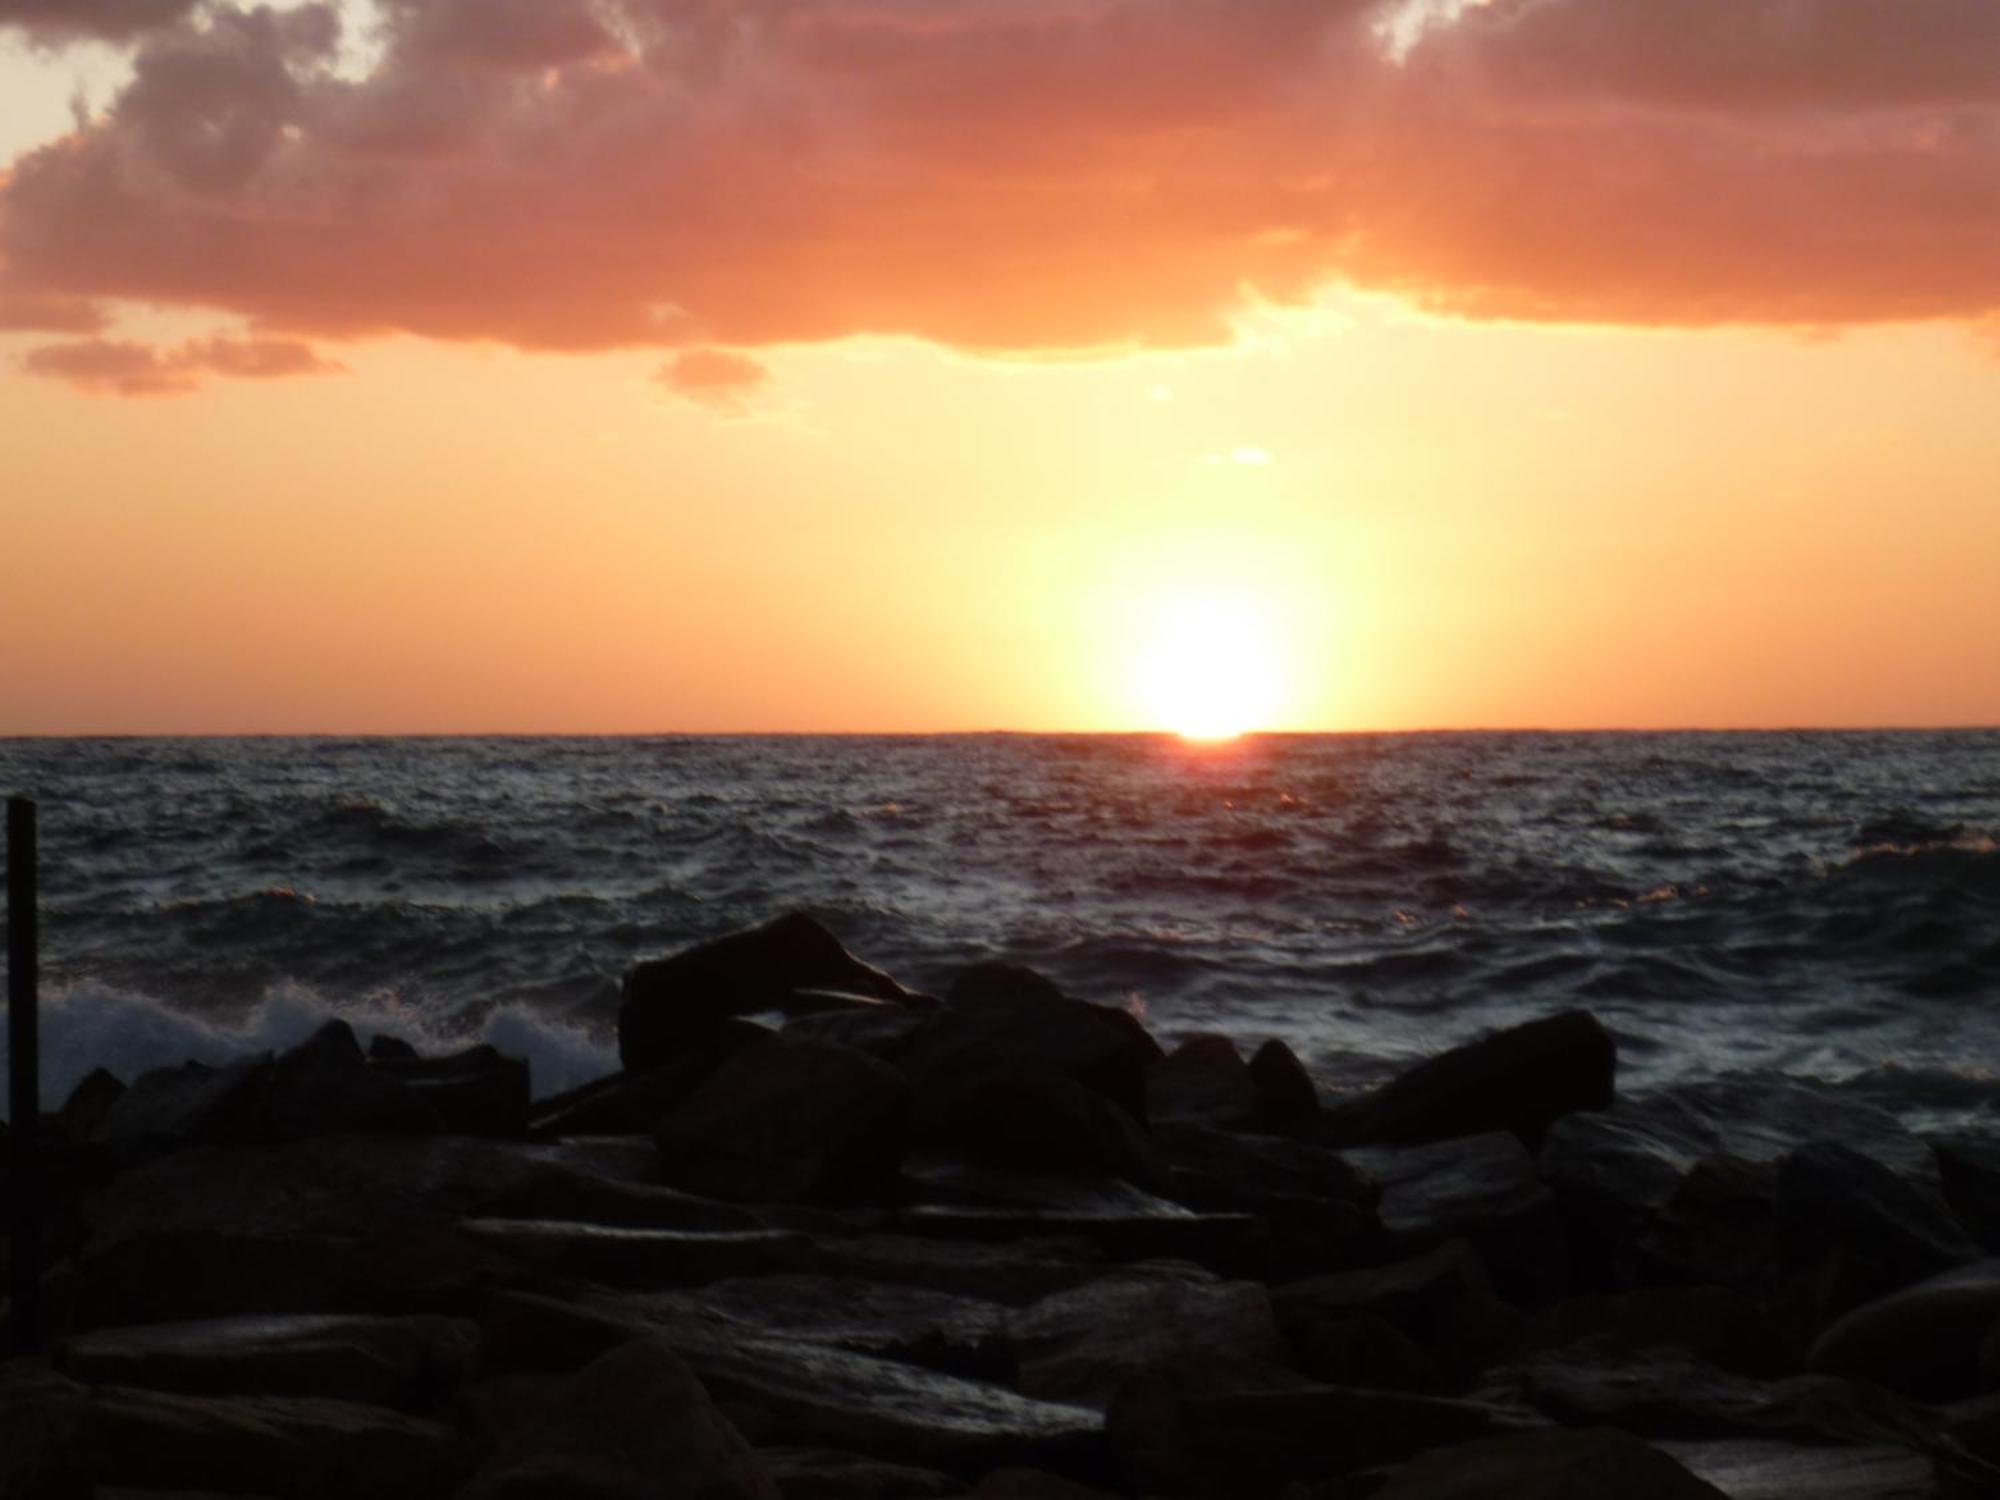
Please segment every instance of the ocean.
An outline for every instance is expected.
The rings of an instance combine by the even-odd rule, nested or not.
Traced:
[[[0,789],[42,804],[45,1103],[52,1105],[94,1064],[130,1077],[144,1067],[290,1044],[333,1014],[437,1048],[483,1039],[529,1056],[544,1095],[614,1069],[618,979],[629,963],[799,907],[815,913],[859,954],[917,987],[942,989],[958,966],[992,957],[1034,965],[1077,996],[1129,1006],[1163,1037],[1203,1030],[1288,1041],[1329,1089],[1361,1088],[1419,1057],[1494,1027],[1566,1007],[1589,1007],[1618,1036],[1622,1087],[1761,1071],[1819,1080],[1927,1127],[2000,1122],[2000,731],[1257,736],[1210,747],[1154,736],[1041,736],[0,740]]]

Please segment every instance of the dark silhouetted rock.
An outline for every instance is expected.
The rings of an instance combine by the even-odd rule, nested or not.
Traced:
[[[780,1491],[756,1454],[716,1408],[703,1387],[664,1340],[644,1338],[612,1350],[576,1374],[540,1417],[502,1445],[459,1494],[461,1500],[551,1500],[558,1496],[586,1496],[614,1500],[779,1500]]]
[[[1865,1378],[1918,1399],[1944,1402],[1973,1395],[1987,1384],[1980,1366],[1980,1344],[1987,1331],[2000,1323],[2000,1260],[1987,1260],[1946,1272],[1854,1309],[1828,1329],[1813,1346],[1807,1364],[1812,1371]]]
[[[1649,1214],[1665,1204],[1697,1162],[1723,1157],[1750,1164],[1773,1164],[1807,1142],[1837,1142],[1868,1156],[1904,1179],[1936,1186],[1938,1170],[1930,1148],[1884,1111],[1777,1074],[1745,1074],[1697,1083],[1679,1084],[1619,1098],[1609,1110],[1571,1114],[1550,1127],[1538,1159],[1544,1178],[1560,1192],[1595,1198]]]
[[[370,1066],[347,1022],[329,1021],[307,1041],[277,1057],[269,1073],[259,1118],[247,1140],[291,1140],[311,1135],[345,1132],[427,1133],[439,1129],[438,1115],[412,1090]]]
[[[1595,1342],[1542,1354],[1488,1372],[1481,1382],[1480,1393],[1496,1400],[1523,1401],[1553,1420],[1574,1426],[1607,1425],[1648,1436],[1692,1438],[1765,1433],[1791,1425],[1794,1413],[1770,1387],[1754,1379],[1726,1372],[1679,1349],[1630,1350]]]
[[[642,1334],[664,1335],[719,1402],[760,1411],[765,1445],[822,1446],[965,1475],[1008,1463],[1038,1465],[1066,1473],[1093,1472],[1103,1466],[1101,1419],[1085,1408],[1035,1401],[1004,1388],[759,1328],[676,1298],[600,1298],[570,1301],[520,1294],[497,1296],[485,1325],[489,1345],[500,1368],[567,1367]]]
[[[1400,1468],[1388,1483],[1373,1493],[1376,1500],[1574,1500],[1728,1500],[1723,1491],[1701,1479],[1664,1452],[1623,1433],[1606,1429],[1517,1432],[1460,1444],[1417,1457]]]
[[[946,1148],[982,1165],[1033,1171],[1112,1175],[1146,1186],[1161,1186],[1164,1176],[1145,1133],[1133,1119],[1106,1098],[1065,1075],[1037,1066],[1005,1063],[971,1069],[948,1099],[922,1096],[923,1145]],[[924,1074],[924,1089],[937,1087],[935,1072]]]
[[[1373,1147],[1347,1153],[1348,1160],[1381,1188],[1376,1210],[1390,1246],[1405,1254],[1461,1237],[1474,1246],[1504,1297],[1532,1306],[1567,1293],[1571,1274],[1567,1242],[1550,1193],[1538,1177],[1534,1162],[1516,1136],[1501,1131],[1484,1135],[1417,1146]]]
[[[135,1162],[188,1146],[247,1140],[255,1136],[272,1065],[269,1055],[245,1058],[221,1068],[191,1062],[178,1067],[155,1069],[141,1075],[103,1114],[90,1140],[120,1162]]]
[[[810,917],[796,911],[752,929],[732,933],[664,958],[639,963],[625,976],[619,1018],[620,1060],[626,1070],[637,1073],[664,1066],[690,1041],[724,1018],[776,1008],[789,991],[821,989],[847,992],[890,1001],[909,999],[910,993],[883,972],[853,957],[830,932]]]
[[[1407,1071],[1376,1092],[1328,1120],[1343,1143],[1422,1143],[1508,1130],[1535,1144],[1549,1124],[1573,1112],[1603,1110],[1613,1102],[1616,1067],[1616,1043],[1594,1016],[1584,1011],[1570,1011],[1504,1030],[1439,1055]]]
[[[492,1046],[482,1044],[440,1058],[374,1059],[370,1071],[397,1082],[430,1109],[439,1129],[454,1133],[514,1138],[526,1134],[531,1090],[530,1069],[526,1059],[505,1056]]]
[[[700,1285],[730,1276],[803,1270],[814,1262],[812,1242],[802,1233],[770,1230],[709,1232],[622,1227],[559,1221],[504,1219],[467,1219],[457,1225],[459,1233],[518,1262],[556,1277],[588,1280],[610,1286],[676,1287]]]
[[[1083,1238],[1115,1260],[1187,1258],[1225,1270],[1261,1265],[1267,1257],[1262,1227],[1251,1215],[1197,1214],[1119,1179],[1007,1171],[945,1160],[928,1160],[907,1165],[905,1175],[918,1199],[900,1212],[898,1222],[906,1232],[973,1239]]]
[[[477,1328],[467,1321],[447,1318],[299,1315],[276,1317],[241,1317],[99,1329],[68,1338],[57,1350],[56,1363],[67,1374],[92,1384],[129,1386],[192,1395],[273,1395],[326,1397],[418,1409],[433,1406],[466,1377],[476,1352]]]
[[[1906,1448],[1882,1445],[1829,1447],[1763,1439],[1734,1439],[1701,1441],[1663,1441],[1656,1446],[1733,1500],[1876,1500],[1931,1500],[1941,1494],[1932,1460]]]
[[[1159,1360],[1204,1353],[1224,1358],[1278,1362],[1287,1354],[1264,1287],[1254,1282],[1183,1283],[1106,1279],[1053,1295],[1015,1314],[1007,1325],[1007,1344],[1014,1358],[1019,1389],[1033,1396],[1100,1406],[1108,1402],[1123,1378]]]
[[[951,1240],[912,1235],[877,1233],[826,1238],[818,1243],[819,1264],[823,1272],[938,1291],[1018,1306],[1102,1275],[1107,1261],[1099,1248],[1084,1238],[1029,1238],[1000,1243]],[[1191,1266],[1185,1269],[1188,1275],[1203,1276]]]
[[[995,1471],[983,1477],[969,1493],[970,1500],[1115,1500],[1110,1492],[1038,1470],[1007,1468]]]
[[[1937,1192],[1906,1181],[1875,1160],[1837,1142],[1819,1142],[1800,1147],[1781,1161],[1777,1185],[1777,1225],[1781,1252],[1790,1264],[1799,1264],[1840,1245],[1883,1267],[1892,1281],[1914,1280],[1978,1258],[1978,1248],[1954,1219]]]
[[[1733,1291],[1717,1286],[1692,1285],[1643,1288],[1614,1294],[1584,1296],[1556,1303],[1534,1314],[1521,1331],[1515,1347],[1524,1352],[1547,1351],[1585,1342],[1602,1342],[1630,1350],[1670,1348],[1686,1351],[1729,1371],[1771,1377],[1792,1367],[1789,1344],[1782,1330],[1761,1305]]]
[[[264,1396],[200,1397],[119,1387],[87,1389],[54,1380],[29,1390],[14,1381],[0,1395],[0,1493],[35,1497],[102,1494],[113,1487],[337,1500],[356,1495],[380,1496],[384,1500],[423,1500],[451,1490],[462,1471],[461,1443],[450,1427],[370,1405],[316,1398]]]
[[[1257,1372],[1252,1383],[1242,1379],[1247,1367],[1209,1358],[1195,1366],[1182,1361],[1136,1374],[1121,1386],[1108,1409],[1107,1426],[1122,1474],[1137,1493],[1182,1496],[1277,1496],[1293,1483],[1325,1480],[1511,1428],[1521,1419],[1484,1405],[1402,1393],[1297,1383],[1285,1374]]]
[[[1279,1136],[1242,1134],[1191,1123],[1167,1123],[1156,1126],[1152,1147],[1167,1169],[1166,1195],[1198,1211],[1251,1213],[1269,1226],[1271,1276],[1288,1279],[1351,1263],[1350,1244],[1376,1226],[1377,1186],[1334,1150]]]
[[[908,1042],[899,1059],[917,1089],[917,1129],[923,1133],[930,1108],[947,1105],[965,1086],[990,1072],[1026,1066],[1062,1074],[1103,1095],[1141,1125],[1147,1121],[1145,1074],[1164,1054],[1135,1018],[1118,1009],[1066,999],[1051,983],[1031,971],[1002,965],[981,965],[960,975],[950,990],[948,1002]]]
[[[1312,1126],[1320,1117],[1320,1106],[1317,1088],[1307,1070],[1293,1051],[1282,1040],[1271,1038],[1258,1047],[1249,1064],[1250,1075],[1258,1094],[1262,1121],[1269,1128],[1282,1132],[1300,1131]]]
[[[1991,1253],[2000,1253],[2000,1140],[1966,1135],[1939,1135],[1924,1138],[1934,1150],[1946,1202],[1962,1225]]]
[[[415,1060],[421,1056],[416,1048],[406,1040],[386,1033],[371,1037],[367,1050],[367,1056],[371,1061],[394,1060]]]
[[[898,1464],[826,1448],[786,1447],[758,1449],[758,1456],[774,1480],[784,1500],[941,1500],[962,1494],[961,1481],[940,1471]]]
[[[1167,1120],[1196,1122],[1228,1128],[1241,1128],[1257,1123],[1261,1114],[1261,1098],[1248,1066],[1229,1037],[1208,1033],[1189,1037],[1146,1071],[1147,1116],[1155,1125]]]
[[[894,1068],[869,1056],[832,1044],[779,1036],[736,1053],[664,1120],[656,1136],[667,1181],[705,1195],[740,1201],[827,1202],[863,1193],[893,1176],[907,1137],[909,1086]]]
[[[83,1142],[92,1137],[112,1107],[126,1091],[126,1085],[106,1069],[94,1068],[79,1082],[56,1114],[56,1124],[68,1141]]]
[[[1011,1375],[1011,1360],[1004,1337],[1011,1310],[998,1302],[916,1286],[821,1274],[757,1274],[748,1266],[739,1278],[715,1282],[672,1302],[690,1316],[720,1316],[764,1332],[978,1379],[1001,1379]],[[669,1303],[656,1298],[649,1305],[656,1309]]]
[[[1310,1277],[1272,1289],[1273,1306],[1282,1329],[1303,1348],[1319,1328],[1362,1314],[1375,1315],[1405,1335],[1434,1358],[1448,1379],[1462,1381],[1511,1341],[1521,1323],[1521,1313],[1498,1297],[1476,1253],[1463,1243],[1451,1243],[1401,1263]]]
[[[649,1071],[617,1073],[533,1104],[528,1132],[537,1140],[580,1135],[651,1135],[670,1112],[702,1085],[723,1063],[742,1049],[769,1040],[774,1034],[770,1028],[741,1018],[724,1018],[681,1046],[670,1061]]]
[[[1369,1312],[1314,1321],[1302,1329],[1295,1346],[1299,1367],[1316,1380],[1330,1384],[1429,1394],[1442,1391],[1445,1383],[1438,1359],[1390,1323]]]

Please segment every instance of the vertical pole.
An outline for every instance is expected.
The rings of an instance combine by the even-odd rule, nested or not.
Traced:
[[[38,1010],[38,923],[36,803],[21,796],[7,801],[7,896],[9,973],[8,990],[10,1174],[12,1209],[10,1279],[10,1324],[15,1348],[26,1353],[40,1344],[40,1108]]]

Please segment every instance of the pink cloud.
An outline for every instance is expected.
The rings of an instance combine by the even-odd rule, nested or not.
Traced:
[[[58,40],[77,37],[93,37],[117,40],[182,19],[194,9],[199,0],[0,0],[0,28],[11,24],[24,28],[39,39]]]
[[[748,397],[770,382],[770,371],[756,359],[732,351],[702,348],[683,351],[656,372],[655,379],[676,393],[726,411],[741,411]]]
[[[344,367],[322,358],[306,345],[289,340],[213,338],[191,341],[170,349],[131,341],[92,338],[30,349],[21,362],[29,374],[66,381],[82,391],[130,396],[179,395],[197,390],[205,373],[238,378],[272,378],[338,372]]]
[[[31,331],[74,333],[99,333],[106,327],[108,320],[102,308],[89,300],[71,297],[10,294],[0,291],[0,331]]]
[[[1335,284],[1383,289],[1468,316],[1694,325],[1735,322],[1822,326],[1914,317],[1977,321],[2000,312],[2000,5],[1974,0],[1494,0],[1428,32],[1400,63],[1381,45],[1379,0],[713,0],[391,0],[371,73],[336,73],[336,13],[215,8],[140,41],[132,83],[101,120],[18,161],[0,192],[4,284],[15,297],[140,300],[240,314],[269,329],[334,338],[391,330],[542,348],[737,346],[899,333],[982,350],[1184,345],[1223,341],[1247,295],[1294,303]]]

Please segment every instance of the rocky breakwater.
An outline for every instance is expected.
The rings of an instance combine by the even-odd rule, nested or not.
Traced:
[[[1589,1015],[1570,1011],[1445,1052],[1368,1096],[1324,1098],[1288,1051],[1201,1034],[1164,1048],[1127,1013],[1068,996],[1030,970],[980,964],[935,999],[907,990],[797,915],[634,969],[625,987],[619,1075],[533,1106],[524,1064],[483,1049],[437,1059],[333,1025],[290,1054],[85,1083],[48,1122],[51,1351],[0,1367],[0,1494],[27,1500],[99,1495],[368,1496],[1076,1500],[1109,1495],[1288,1500],[1780,1496],[1875,1500],[1996,1493],[2000,1454],[2000,1147],[1980,1139],[1918,1139],[1871,1109],[1776,1078],[1618,1095],[1614,1039]]]

